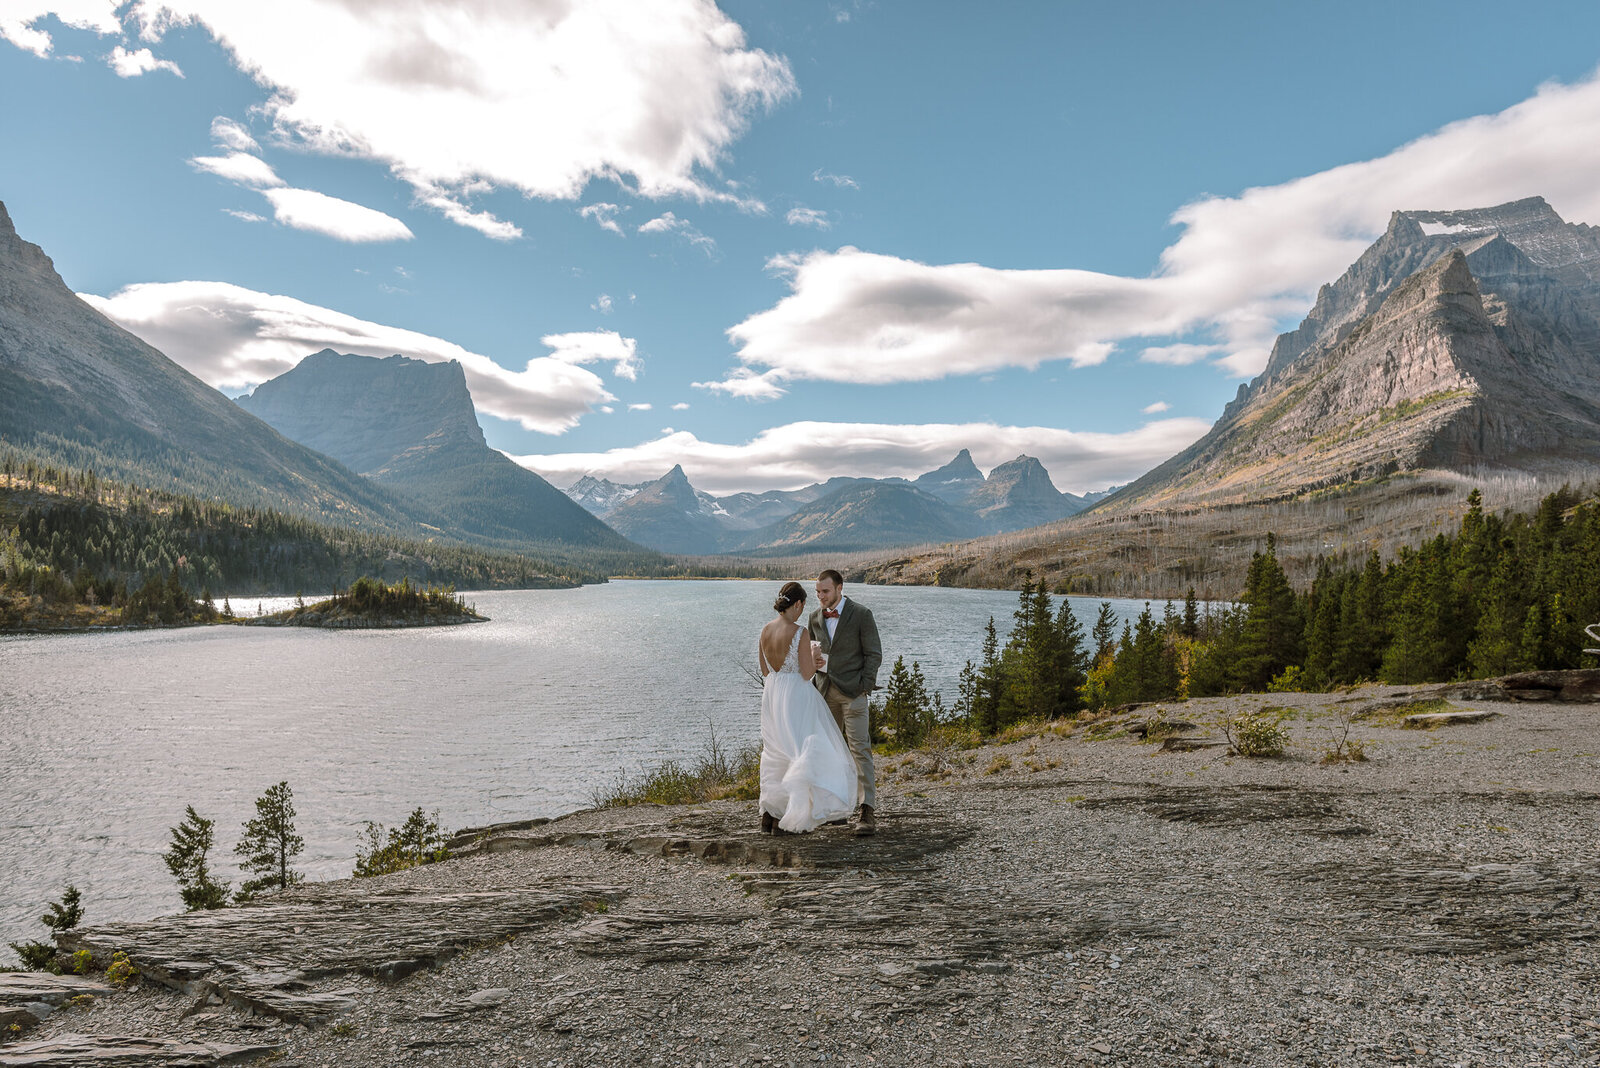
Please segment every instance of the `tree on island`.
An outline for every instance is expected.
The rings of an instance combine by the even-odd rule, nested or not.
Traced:
[[[171,830],[172,840],[163,858],[169,870],[179,883],[180,895],[187,911],[221,908],[228,904],[230,892],[227,883],[218,883],[211,876],[207,861],[208,854],[214,843],[214,821],[200,817],[191,805],[186,807],[183,821]]]
[[[247,900],[263,890],[282,890],[303,881],[304,876],[290,867],[290,862],[304,850],[304,840],[295,833],[294,820],[296,813],[287,781],[280,781],[255,801],[257,816],[245,822],[243,838],[233,851],[243,859],[241,866],[246,873],[256,873],[257,877],[242,883],[237,900]]]

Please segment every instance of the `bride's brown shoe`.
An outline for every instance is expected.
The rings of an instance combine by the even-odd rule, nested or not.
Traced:
[[[775,826],[775,821],[771,814],[766,812],[762,812],[760,818],[761,832],[765,834],[772,834]]]

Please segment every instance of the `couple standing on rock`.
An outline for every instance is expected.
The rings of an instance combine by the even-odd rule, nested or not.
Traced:
[[[856,835],[875,833],[875,787],[868,705],[882,659],[881,643],[871,610],[844,596],[842,575],[831,568],[820,573],[815,588],[821,606],[810,614],[806,626],[799,622],[807,601],[806,589],[797,581],[784,584],[773,607],[779,615],[762,629],[758,644],[758,658],[763,680],[759,809],[764,833],[805,833],[825,824],[845,824],[860,804]]]

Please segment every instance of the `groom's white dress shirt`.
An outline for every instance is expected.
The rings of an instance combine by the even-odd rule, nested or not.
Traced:
[[[825,622],[830,642],[831,643],[835,637],[839,621],[839,614],[828,618],[825,614]],[[833,611],[841,614],[847,598],[843,596],[841,596]],[[830,610],[824,609],[825,613]]]

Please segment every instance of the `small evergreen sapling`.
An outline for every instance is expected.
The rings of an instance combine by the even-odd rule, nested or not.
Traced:
[[[305,841],[295,833],[292,794],[287,782],[283,781],[267,790],[255,803],[257,816],[244,824],[244,836],[233,851],[243,859],[241,866],[246,873],[255,873],[257,877],[242,883],[237,900],[247,900],[263,890],[282,890],[303,881],[304,876],[290,867],[291,861],[303,851]]]
[[[191,805],[186,807],[183,821],[171,830],[172,840],[164,857],[165,863],[178,882],[182,901],[188,911],[226,907],[229,897],[229,886],[213,879],[206,859],[214,843],[214,821],[199,816]]]
[[[40,921],[58,935],[77,926],[83,917],[80,891],[71,884],[65,887],[61,901],[50,903],[48,912]],[[37,941],[8,944],[21,958],[24,968],[31,971],[46,971],[61,975],[62,965],[55,945]]]

